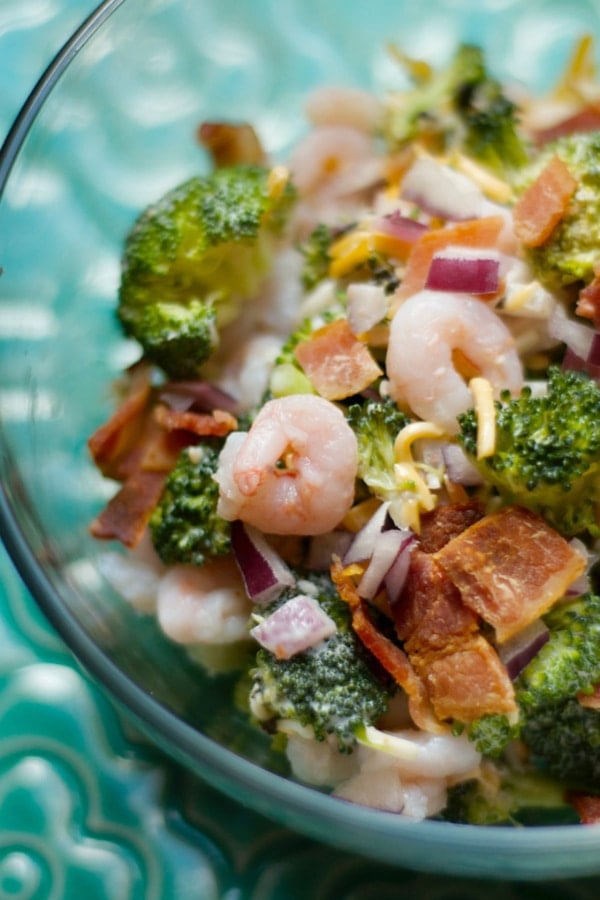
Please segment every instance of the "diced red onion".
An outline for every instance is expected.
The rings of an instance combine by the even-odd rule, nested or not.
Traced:
[[[382,216],[374,222],[374,230],[391,236],[399,239],[409,244],[416,242],[428,229],[427,225],[412,218],[403,215],[398,209],[393,212]]]
[[[481,295],[497,293],[499,286],[499,260],[497,256],[484,255],[478,256],[439,253],[434,255],[431,261],[426,281],[425,287],[432,290],[445,291],[453,291]]]
[[[501,645],[498,650],[499,655],[507,670],[509,676],[513,681],[537,654],[549,639],[549,631],[542,619],[537,619],[508,641]]]
[[[594,379],[600,382],[600,365],[594,365],[579,356],[571,349],[567,348],[564,355],[561,367],[563,371],[571,371],[584,372]]]
[[[384,582],[388,600],[391,606],[398,602],[406,581],[409,572],[411,552],[416,545],[416,536],[413,532],[407,531],[404,542],[401,547],[395,559],[384,578]]]
[[[275,599],[285,587],[291,587],[296,583],[292,573],[281,558],[268,543],[263,534],[256,529],[236,519],[231,525],[231,537],[233,553],[242,577],[248,596],[255,604],[266,604]]]
[[[550,336],[563,343],[580,359],[587,361],[591,350],[595,332],[593,328],[569,317],[561,304],[557,303],[548,322],[548,332]]]
[[[590,580],[590,570],[598,559],[598,554],[590,552],[585,544],[579,538],[574,538],[569,541],[572,548],[578,552],[586,561],[585,571],[574,581],[570,584],[566,592],[567,596],[577,596],[586,592],[590,589],[591,585]]]
[[[348,565],[370,559],[373,554],[376,543],[385,526],[387,517],[389,504],[384,503],[379,506],[374,514],[356,534],[346,553],[343,558],[344,565]]]
[[[337,627],[335,623],[324,611],[315,599],[307,595],[300,594],[283,603],[278,609],[251,630],[251,634],[259,644],[280,659],[286,659],[315,646],[335,632]]]
[[[394,528],[381,533],[376,542],[372,557],[357,587],[358,595],[365,599],[373,599],[385,583],[385,579],[390,569],[403,549],[407,540],[407,530]]]
[[[476,184],[468,177],[428,157],[422,157],[416,160],[404,177],[401,187],[401,196],[417,205],[427,213],[448,220],[458,221],[481,217],[487,212],[488,202]]]
[[[199,412],[210,412],[215,409],[219,409],[233,413],[237,410],[237,402],[232,396],[209,382],[189,380],[168,382],[161,387],[160,400],[172,408],[181,411],[185,411],[192,408]]]
[[[306,561],[307,568],[316,571],[328,571],[331,565],[333,555],[343,560],[354,538],[353,533],[345,530],[335,530],[326,534],[314,536],[310,538]]]
[[[465,486],[475,486],[483,483],[483,479],[481,474],[473,463],[469,460],[462,447],[458,444],[448,442],[443,444],[441,450],[444,463],[448,477],[453,483]]]

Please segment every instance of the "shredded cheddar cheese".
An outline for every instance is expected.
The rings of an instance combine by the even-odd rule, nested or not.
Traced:
[[[492,385],[487,379],[480,377],[470,379],[469,388],[473,397],[478,426],[477,435],[477,459],[482,459],[490,456],[494,453],[496,438],[496,415]]]
[[[412,448],[413,442],[419,439],[436,438],[441,438],[444,434],[443,430],[432,422],[423,421],[410,423],[403,428],[399,433],[396,438],[394,446],[394,452],[395,458],[398,463],[413,463]]]

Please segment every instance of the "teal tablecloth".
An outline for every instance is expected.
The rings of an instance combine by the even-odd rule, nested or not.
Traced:
[[[82,672],[42,616],[0,546],[0,900],[264,900],[387,900],[417,897],[421,900],[468,900],[472,898],[561,898],[595,898],[600,890],[600,878],[545,884],[491,883],[415,874],[335,851],[286,830],[235,804],[165,759],[138,736],[130,732],[103,695]],[[16,111],[55,50],[92,8],[91,0],[0,0],[0,132],[5,134]]]

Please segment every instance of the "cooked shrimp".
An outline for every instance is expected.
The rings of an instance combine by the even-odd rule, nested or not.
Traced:
[[[479,373],[491,383],[497,397],[503,388],[517,394],[523,385],[522,365],[511,332],[494,311],[483,302],[469,295],[423,290],[408,298],[399,308],[391,322],[386,363],[390,395],[401,405],[406,405],[420,418],[432,421],[451,434],[457,431],[457,416],[473,405],[471,395],[465,380],[454,366],[453,353],[459,350]]]
[[[382,113],[382,103],[371,93],[362,89],[333,85],[324,85],[314,89],[307,100],[305,108],[307,116],[313,126],[334,126],[339,125],[348,126],[368,134],[374,134],[381,121]]]
[[[338,524],[353,502],[357,463],[357,440],[340,410],[331,402],[315,395],[293,395],[268,401],[260,411],[247,435],[237,432],[230,435],[221,453],[219,465],[215,477],[220,487],[218,514],[227,520],[240,519],[264,532],[276,534],[314,535],[328,532]]]
[[[228,644],[248,638],[248,624],[251,612],[251,604],[247,597],[239,571],[230,557],[219,557],[201,567],[185,564],[177,564],[167,569],[158,586],[157,603],[158,621],[165,634],[175,642],[187,645],[204,644]]]
[[[296,206],[291,225],[292,233],[300,236],[310,232],[318,223],[335,224],[344,221],[351,221],[363,212],[368,195],[382,180],[384,173],[384,159],[376,153],[373,138],[361,130],[345,125],[322,125],[313,129],[297,146],[290,158],[289,165],[293,180],[298,190],[300,202]]]

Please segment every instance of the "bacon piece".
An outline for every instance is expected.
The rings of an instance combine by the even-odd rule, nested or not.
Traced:
[[[98,539],[116,539],[129,548],[135,547],[141,539],[154,509],[160,500],[166,475],[163,473],[138,471],[127,479],[120,489],[111,499],[90,527],[91,534]]]
[[[178,430],[187,431],[201,437],[210,437],[214,436],[223,437],[237,428],[237,420],[230,412],[216,409],[211,413],[200,413],[187,410],[183,411],[170,408],[163,404],[158,404],[154,409],[154,417],[157,423],[169,432]]]
[[[339,400],[364,390],[376,380],[382,373],[366,345],[354,336],[346,319],[341,318],[331,322],[314,332],[310,338],[297,344],[295,356],[303,370],[321,396],[329,400]]]
[[[536,179],[523,193],[516,204],[513,211],[514,228],[516,236],[528,247],[537,247],[542,245],[551,235],[565,213],[577,186],[577,182],[564,162],[557,156],[553,156]]]
[[[431,555],[415,548],[411,554],[409,573],[399,601],[391,608],[397,634],[404,643],[408,653],[437,649],[441,650],[451,647],[478,631],[479,624],[477,616],[463,604],[458,589]]]
[[[128,472],[127,458],[138,440],[140,431],[144,426],[151,394],[151,368],[144,363],[133,366],[129,373],[129,384],[125,398],[108,420],[100,426],[88,440],[88,447],[95,463],[106,477],[122,480]]]
[[[438,505],[432,511],[423,513],[420,518],[421,528],[419,535],[419,543],[422,550],[426,553],[434,553],[450,540],[483,517],[484,513],[482,505],[474,501],[469,501],[464,503],[453,503]]]
[[[594,825],[600,823],[600,796],[595,795],[591,795],[575,792],[569,792],[566,797],[567,801],[571,804],[579,817],[582,825]]]
[[[462,643],[455,650],[411,655],[410,660],[426,688],[435,713],[440,720],[453,719],[462,722],[469,722],[488,714],[512,714],[517,710],[513,686],[502,663],[494,649],[482,635],[475,635]]]
[[[591,282],[583,288],[579,293],[575,309],[576,314],[584,318],[592,320],[596,328],[600,329],[600,271],[598,271]]]
[[[588,694],[582,692],[577,695],[577,699],[581,706],[595,710],[600,711],[600,684],[595,687],[592,693]]]
[[[352,578],[346,574],[339,560],[335,559],[331,568],[331,576],[340,596],[350,607],[354,632],[363,644],[406,693],[409,699],[409,710],[415,724],[427,732],[440,733],[443,729],[432,713],[423,684],[416,675],[404,651],[383,634],[377,630],[369,614],[367,605],[359,596]]]
[[[247,123],[234,123],[207,121],[200,124],[197,130],[197,138],[200,144],[208,150],[216,167],[225,167],[240,164],[263,164],[266,159],[262,145],[253,127]]]
[[[584,572],[586,562],[582,554],[545,523],[541,517],[522,507],[506,507],[478,521],[435,553],[434,557],[461,592],[462,602],[495,628],[498,641],[503,642],[542,615],[565,593],[569,585]]]

